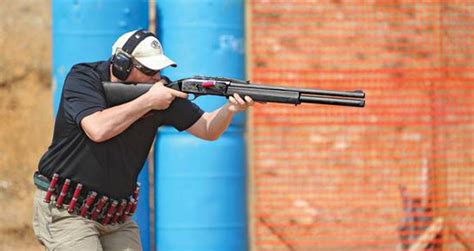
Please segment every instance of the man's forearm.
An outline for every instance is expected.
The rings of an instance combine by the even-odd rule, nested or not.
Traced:
[[[112,138],[121,133],[125,130],[133,123],[151,110],[147,97],[145,95],[134,100],[124,104],[116,106],[97,112],[86,117],[81,122],[81,126],[90,139],[96,142],[102,142]]]
[[[227,102],[227,104],[212,112],[207,114],[207,127],[206,127],[208,135],[211,140],[215,140],[221,136],[222,134],[228,127],[232,120],[233,116],[235,112],[230,111],[228,108],[229,104]]]

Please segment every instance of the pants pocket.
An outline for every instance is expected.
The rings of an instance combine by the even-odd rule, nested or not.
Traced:
[[[49,209],[49,205],[43,201],[44,195],[46,193],[40,190],[36,190],[33,205],[33,223],[32,221],[33,230],[38,241],[44,245],[52,238],[48,230],[48,226],[52,220],[51,213]]]

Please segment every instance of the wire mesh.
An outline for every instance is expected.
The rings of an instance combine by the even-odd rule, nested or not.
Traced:
[[[348,91],[362,89],[367,93],[365,109],[305,104],[298,106],[276,104],[256,105],[252,113],[250,137],[252,145],[252,199],[251,207],[253,250],[470,250],[474,247],[474,50],[474,1],[417,1],[391,0],[387,1],[299,0],[248,0],[248,19],[250,78],[255,83]]]

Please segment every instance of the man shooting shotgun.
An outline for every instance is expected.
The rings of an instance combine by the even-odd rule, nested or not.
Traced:
[[[160,70],[170,66],[176,66],[175,62],[165,56],[159,40],[150,32],[143,30],[127,32],[119,37],[112,47],[112,57],[107,60],[89,63],[81,63],[74,65],[66,77],[56,118],[52,143],[40,160],[33,179],[37,189],[34,201],[33,227],[37,238],[48,250],[142,250],[137,225],[131,218],[139,202],[140,187],[137,183],[137,177],[146,160],[154,140],[158,127],[165,125],[174,127],[180,131],[185,130],[194,136],[206,140],[216,140],[227,129],[235,113],[245,110],[255,102],[249,96],[232,95],[227,103],[211,112],[205,112],[187,98],[188,94],[177,89],[166,87],[167,81],[161,77]],[[101,85],[105,82],[142,82],[155,83],[142,95],[138,95],[127,102],[121,102],[111,106]]]
[[[205,95],[214,95],[227,97],[231,97],[235,94],[242,96],[247,96],[258,102],[266,102],[287,103],[297,105],[301,103],[312,103],[332,105],[361,107],[365,107],[365,93],[362,91],[345,92],[304,88],[294,88],[264,85],[251,84],[249,81],[245,81],[227,78],[217,77],[196,76],[194,77],[181,79],[173,82],[167,81],[168,82],[165,86],[185,93],[194,95],[195,98]],[[146,93],[152,86],[152,84],[144,83],[137,84],[127,83],[123,83],[103,82],[106,98],[109,105],[112,106],[128,102]]]

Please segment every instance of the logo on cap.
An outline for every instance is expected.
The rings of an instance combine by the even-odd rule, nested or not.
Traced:
[[[161,49],[161,47],[158,41],[154,40],[151,42],[151,47],[155,49]]]

